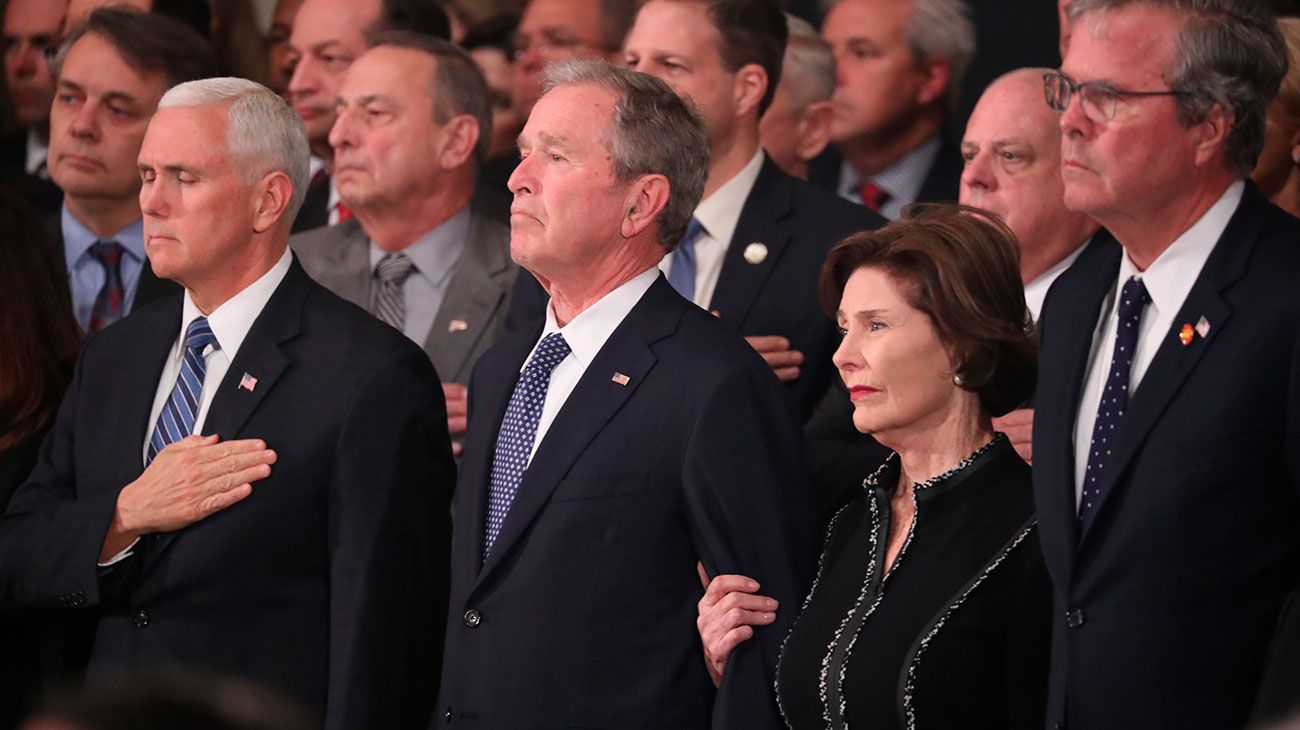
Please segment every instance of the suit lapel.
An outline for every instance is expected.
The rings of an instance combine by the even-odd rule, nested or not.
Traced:
[[[637,389],[657,361],[649,345],[672,333],[685,304],[661,275],[610,337],[588,367],[554,420],[526,471],[492,550],[479,576],[480,584],[503,559],[546,504],[554,490],[580,456]],[[611,380],[615,372],[630,376],[625,386]]]
[[[1113,501],[1120,479],[1157,421],[1201,358],[1227,324],[1232,310],[1220,293],[1241,276],[1259,234],[1262,218],[1256,209],[1262,200],[1252,186],[1248,185],[1246,194],[1220,238],[1158,348],[1136,391],[1130,396],[1128,406],[1120,423],[1115,453],[1107,463],[1100,490],[1100,502],[1093,511],[1092,518],[1081,527],[1079,543],[1082,548],[1098,518]],[[1183,324],[1196,322],[1203,316],[1214,325],[1208,337],[1195,337],[1190,345],[1184,347],[1177,336]]]
[[[343,298],[365,309],[369,310],[369,285],[370,277],[369,240],[357,221],[353,219],[327,229],[315,244],[308,244],[320,247],[319,256],[325,260],[315,277],[321,285]]]
[[[765,160],[753,187],[744,205],[731,241],[728,246],[716,288],[709,309],[719,312],[722,321],[737,330],[742,329],[746,318],[764,284],[771,275],[789,242],[792,234],[779,223],[790,213],[790,180],[769,160]],[[750,260],[746,258],[746,249],[755,244]],[[757,257],[760,245],[763,254],[761,260],[753,264]]]
[[[119,362],[115,370],[115,380],[111,397],[121,399],[121,406],[110,411],[121,414],[121,420],[112,428],[100,429],[109,446],[105,453],[122,454],[118,487],[137,479],[143,470],[144,445],[155,425],[149,419],[164,364],[180,336],[181,300],[179,296],[159,309],[131,322],[142,328],[136,338],[120,344]],[[169,390],[174,384],[167,383]]]
[[[273,389],[277,381],[290,364],[290,358],[282,352],[280,345],[298,334],[301,326],[302,311],[310,285],[310,279],[295,259],[286,275],[252,325],[213,398],[202,430],[204,434],[218,434],[222,442],[238,438],[247,420]],[[147,562],[155,561],[184,530],[159,534],[147,554]],[[245,373],[256,378],[256,385],[250,389],[239,385]]]
[[[472,217],[469,240],[451,279],[424,346],[437,371],[444,380],[456,382],[456,377],[467,371],[470,357],[483,337],[494,313],[500,308],[507,289],[495,283],[493,277],[509,269],[510,263],[501,239],[502,234],[495,232],[476,212]]]

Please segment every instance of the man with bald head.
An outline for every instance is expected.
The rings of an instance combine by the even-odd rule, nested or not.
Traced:
[[[1099,228],[1086,214],[1065,208],[1060,166],[1061,134],[1056,114],[1041,104],[1043,76],[1049,69],[1029,68],[1013,71],[994,81],[980,98],[968,122],[961,146],[965,166],[961,180],[960,202],[987,210],[1004,219],[1020,243],[1020,269],[1030,315],[1037,321],[1047,291],[1058,276],[1075,262]],[[835,388],[808,424],[809,449],[814,471],[828,505],[834,506],[849,495],[848,490],[884,456],[874,441],[852,428],[852,407],[842,388]],[[1007,434],[1023,459],[1032,461],[1032,409],[1019,409],[995,420],[995,427]]]

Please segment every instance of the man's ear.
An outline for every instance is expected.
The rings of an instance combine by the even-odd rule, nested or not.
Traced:
[[[770,81],[765,70],[759,64],[748,64],[737,70],[733,83],[733,96],[735,107],[735,116],[739,118],[744,116],[752,111],[756,111],[766,92]]]
[[[621,226],[621,233],[624,238],[632,238],[640,234],[656,221],[668,202],[671,187],[666,177],[660,174],[644,174],[637,179],[631,187],[626,205],[628,212],[624,217]]]
[[[919,105],[925,106],[935,102],[943,103],[943,98],[947,93],[952,80],[950,66],[947,60],[939,57],[931,57],[923,60],[916,66],[923,79],[916,92],[916,100]]]
[[[1212,105],[1204,120],[1195,125],[1197,132],[1194,158],[1197,165],[1204,165],[1217,160],[1223,154],[1227,138],[1235,123],[1235,112],[1218,103]]]
[[[256,233],[263,233],[272,228],[283,218],[292,197],[293,185],[287,174],[281,171],[275,171],[266,175],[256,184],[256,196],[252,202],[254,207],[253,228]]]
[[[437,157],[439,165],[446,170],[454,169],[462,166],[474,155],[480,135],[478,120],[469,114],[461,114],[451,119],[441,130],[440,149]]]
[[[808,162],[820,155],[826,148],[830,141],[833,109],[831,100],[811,102],[803,111],[796,127],[797,141],[795,152],[801,160]]]

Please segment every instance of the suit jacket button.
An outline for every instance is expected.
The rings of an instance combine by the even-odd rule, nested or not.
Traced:
[[[482,614],[477,610],[471,609],[466,611],[463,618],[466,626],[472,628],[477,627],[482,621]]]
[[[1084,614],[1082,610],[1077,608],[1069,610],[1066,614],[1066,624],[1068,628],[1080,628],[1084,623]]]
[[[139,609],[134,615],[133,620],[134,625],[138,628],[145,628],[150,624],[151,619],[147,611],[143,609]]]
[[[446,710],[444,714],[444,719],[446,724],[451,724],[453,720],[453,714],[451,706],[447,706]]]

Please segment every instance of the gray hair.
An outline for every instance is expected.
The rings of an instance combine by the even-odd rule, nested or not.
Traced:
[[[368,36],[368,48],[390,47],[420,52],[431,56],[436,63],[432,86],[428,89],[433,101],[434,122],[444,124],[454,117],[463,114],[471,116],[478,122],[479,134],[473,157],[474,161],[480,165],[486,161],[490,150],[492,131],[492,109],[486,82],[477,64],[466,50],[446,40],[410,31],[386,31]]]
[[[1230,171],[1243,179],[1251,174],[1264,142],[1265,115],[1288,69],[1287,48],[1272,10],[1250,0],[1074,0],[1068,13],[1073,21],[1090,13],[1139,5],[1170,10],[1185,15],[1186,20],[1178,36],[1176,58],[1165,79],[1172,89],[1189,93],[1175,99],[1181,124],[1189,126],[1202,122],[1216,105],[1233,113],[1235,120],[1225,142],[1225,162]]]
[[[226,138],[227,150],[234,168],[243,181],[250,185],[272,172],[284,172],[292,183],[292,195],[284,214],[284,220],[292,221],[300,207],[306,194],[309,178],[309,151],[307,134],[300,118],[281,97],[261,84],[241,78],[221,77],[187,82],[173,87],[164,94],[158,105],[159,109],[221,105],[226,106],[229,122]]]
[[[616,177],[625,184],[646,173],[665,175],[670,185],[669,200],[659,216],[658,241],[665,251],[672,251],[681,240],[702,194],[708,173],[710,155],[707,131],[698,112],[662,81],[650,75],[615,66],[603,60],[575,59],[548,64],[543,74],[545,92],[564,86],[592,85],[614,92],[618,97],[610,129],[604,130],[602,142],[612,158]]]
[[[908,43],[913,56],[918,62],[928,58],[941,58],[947,61],[949,68],[949,80],[946,92],[946,100],[949,110],[955,109],[959,102],[963,80],[976,51],[976,32],[970,8],[964,0],[914,0],[908,30]]]
[[[810,23],[787,12],[786,16],[789,32],[782,72],[783,81],[796,84],[789,90],[797,94],[800,108],[815,102],[829,100],[833,94],[836,83],[836,68],[834,56],[830,46]]]

